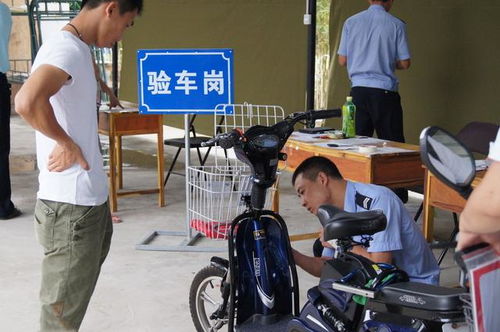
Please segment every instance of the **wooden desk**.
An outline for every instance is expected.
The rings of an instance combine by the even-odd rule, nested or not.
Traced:
[[[422,185],[424,180],[424,171],[422,168],[418,146],[402,143],[392,142],[388,142],[387,146],[397,147],[415,151],[413,152],[372,155],[363,154],[356,151],[348,150],[343,150],[317,146],[313,144],[301,142],[289,139],[283,150],[287,154],[286,169],[290,171],[295,170],[302,161],[313,156],[322,156],[331,160],[335,163],[343,177],[349,180],[366,183],[370,183],[382,185],[394,188]]]
[[[110,184],[109,188],[110,194],[110,205],[112,213],[117,211],[117,196],[130,196],[142,194],[158,193],[158,205],[161,207],[165,206],[164,190],[163,183],[164,164],[163,157],[163,120],[161,114],[147,115],[139,114],[137,108],[126,108],[123,110],[105,110],[99,112],[99,133],[109,136],[109,151],[110,163],[109,174]],[[122,136],[133,135],[138,135],[141,134],[157,134],[157,188],[153,189],[118,192],[118,189],[123,189],[122,160],[122,146],[121,142]]]
[[[432,241],[433,239],[434,219],[433,221],[435,207],[456,213],[461,213],[467,201],[455,191],[439,180],[425,167],[424,195],[423,216],[424,214],[423,225],[423,230],[424,236],[427,241]],[[473,181],[472,187],[476,187],[481,181],[486,171],[478,171],[475,178]]]

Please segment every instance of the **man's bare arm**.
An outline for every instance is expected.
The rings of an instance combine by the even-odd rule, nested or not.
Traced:
[[[367,258],[376,263],[385,263],[392,264],[392,256],[391,252],[375,252],[371,253],[367,251],[364,247],[358,246],[354,246],[352,250],[352,252],[361,256],[363,256]]]
[[[500,253],[500,188],[498,184],[500,183],[500,162],[494,162],[489,168],[479,186],[472,193],[460,217],[460,232],[457,247],[459,249],[481,242],[486,242],[492,245],[496,251]]]
[[[118,99],[110,87],[108,87],[106,83],[102,80],[100,75],[98,66],[97,65],[94,60],[93,64],[94,70],[94,71],[96,78],[101,90],[106,94],[108,95],[109,99],[108,107],[112,108],[118,106],[122,108],[123,110],[123,107]]]
[[[410,68],[411,64],[411,59],[407,59],[405,60],[400,60],[396,61],[396,69],[401,70],[406,70]]]
[[[347,62],[347,58],[346,56],[338,55],[338,62],[340,66],[346,66]]]
[[[20,115],[36,130],[57,142],[57,144],[49,159],[49,171],[62,171],[70,167],[75,163],[79,163],[84,169],[88,169],[89,167],[80,149],[60,126],[56,119],[51,105],[49,99],[62,87],[69,77],[67,73],[60,69],[50,65],[42,65],[35,71],[23,85],[17,94],[15,99],[16,111]]]
[[[331,259],[326,257],[315,257],[307,256],[301,253],[294,249],[292,249],[294,260],[297,265],[307,272],[316,277],[320,277],[321,273],[325,260]]]

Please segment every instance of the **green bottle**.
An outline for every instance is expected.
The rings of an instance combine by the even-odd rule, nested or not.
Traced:
[[[342,107],[342,131],[345,138],[351,138],[356,136],[355,127],[355,119],[356,107],[352,101],[352,97],[347,95],[346,102]]]

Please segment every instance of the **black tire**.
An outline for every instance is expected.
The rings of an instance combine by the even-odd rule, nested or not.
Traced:
[[[223,299],[222,298],[221,286],[225,271],[219,268],[212,266],[205,267],[196,274],[191,284],[189,296],[189,304],[191,316],[197,332],[210,332],[219,330],[223,325],[227,324],[227,316],[223,319],[210,320],[210,315],[215,312],[222,303]],[[205,304],[210,304],[208,309]],[[210,290],[210,295],[206,292]]]

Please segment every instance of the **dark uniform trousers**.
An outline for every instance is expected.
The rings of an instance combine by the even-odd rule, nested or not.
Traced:
[[[9,168],[10,140],[10,123],[11,103],[10,99],[11,93],[11,88],[4,73],[0,73],[0,217],[6,216],[11,213],[14,206],[11,200],[11,186]]]
[[[356,108],[355,122],[357,135],[366,136],[373,136],[375,130],[378,138],[398,142],[405,142],[403,128],[403,113],[400,96],[398,92],[375,88],[365,87],[353,87],[351,90],[351,95]],[[397,188],[393,190],[399,198],[405,203],[408,201],[408,193],[406,189],[402,188]]]
[[[404,142],[403,123],[403,116],[400,96],[398,92],[385,90],[376,88],[360,87],[353,87],[350,94],[353,98],[353,102],[356,106],[356,135],[371,136],[376,132],[378,138],[399,142]]]

